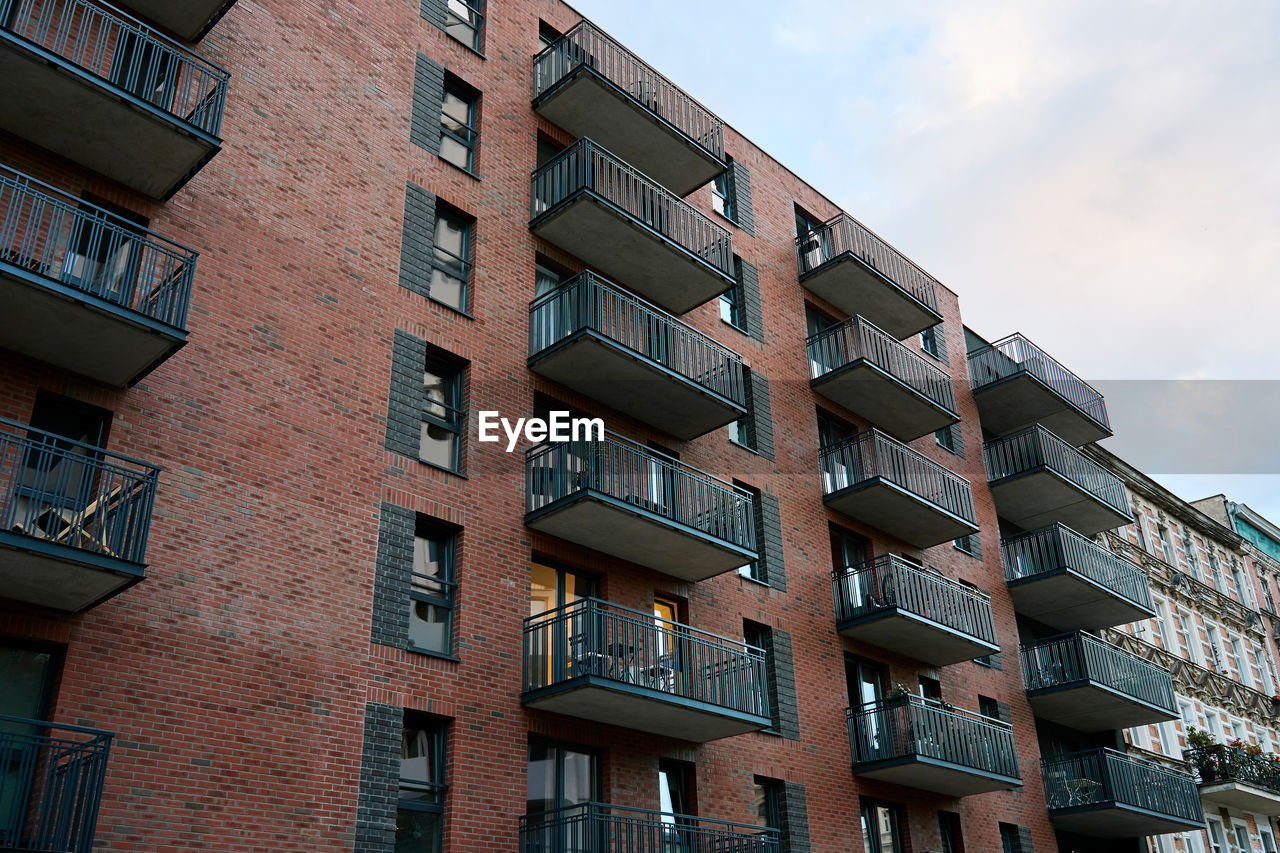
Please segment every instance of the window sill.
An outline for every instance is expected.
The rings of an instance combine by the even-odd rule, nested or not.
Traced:
[[[458,470],[452,469],[424,460],[419,457],[417,461],[424,466],[464,479],[469,479],[466,474]]]
[[[454,170],[468,176],[478,182],[482,180],[481,176],[475,171],[459,166],[441,155],[437,155],[441,161],[449,166]]]
[[[433,303],[442,307],[471,321],[475,321],[476,317],[467,311],[456,307],[440,300],[433,298],[428,294],[424,297]]]
[[[741,230],[742,226],[737,221],[718,211],[713,208],[711,212],[715,216]]]
[[[747,575],[743,575],[739,574],[738,577],[742,580],[747,581],[755,585],[771,590],[776,589],[766,581]]]
[[[720,319],[722,323],[739,333],[750,337],[750,333],[747,329],[721,317]]]
[[[456,663],[460,663],[460,658],[453,655],[419,647],[410,644],[405,647],[405,650],[414,654]]]
[[[755,455],[760,456],[759,451],[735,440],[730,437],[729,442],[733,446],[734,446]]]

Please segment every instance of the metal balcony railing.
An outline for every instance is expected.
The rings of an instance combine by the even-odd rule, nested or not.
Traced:
[[[527,510],[530,514],[572,495],[594,492],[635,506],[667,520],[741,548],[755,551],[755,529],[752,493],[611,432],[601,441],[546,442],[530,449],[526,458]]]
[[[135,563],[143,563],[159,471],[158,467],[6,419],[0,419],[0,521],[4,530],[20,533],[33,539]]]
[[[951,377],[924,357],[862,317],[854,316],[807,339],[811,379],[816,379],[861,358],[878,367],[939,406],[954,414],[957,407]]]
[[[1075,448],[1042,426],[1034,425],[1012,434],[987,441],[984,450],[989,481],[993,482],[1000,479],[1030,472],[1042,467],[1050,469],[1126,517],[1130,517],[1124,487],[1119,479],[1083,455]]]
[[[552,810],[525,815],[520,818],[520,853],[691,853],[779,853],[779,830],[687,815],[633,808],[594,802],[586,802]]]
[[[1169,672],[1087,633],[1074,632],[1022,646],[1021,653],[1025,683],[1028,690],[1062,687],[1076,682],[1091,681],[1172,713],[1176,711],[1173,683]]]
[[[1115,594],[1149,610],[1153,609],[1149,585],[1146,576],[1139,567],[1065,526],[1054,524],[1001,540],[1007,582],[1064,569],[1072,570],[1106,588]]]
[[[800,276],[805,275],[829,261],[847,253],[854,255],[932,311],[938,311],[935,287],[942,286],[936,279],[924,271],[884,240],[848,214],[842,212],[831,218],[815,231],[799,236],[796,242]]]
[[[197,252],[19,172],[0,165],[0,263],[54,281],[179,329],[185,326]]]
[[[534,57],[534,97],[538,98],[579,66],[586,65],[611,82],[718,159],[724,161],[723,122],[681,89],[585,19]]]
[[[821,450],[820,461],[824,484],[824,494],[832,494],[854,485],[879,477],[971,523],[976,523],[971,488],[967,481],[910,447],[872,428],[849,439]]]
[[[1091,386],[1020,334],[1015,334],[971,352],[968,356],[969,374],[974,391],[1021,372],[1034,376],[1102,427],[1110,429],[1108,418],[1103,396]]]
[[[741,406],[745,406],[744,372],[739,355],[654,305],[627,292],[590,271],[585,271],[538,298],[530,304],[530,354],[535,355],[580,331],[594,331],[661,366]]]
[[[137,98],[208,135],[218,137],[229,76],[227,72],[112,6],[92,0],[0,0],[0,30],[5,30],[74,65],[129,97]]]
[[[933,759],[969,768],[982,773],[1019,778],[1012,727],[1006,723],[909,694],[892,697],[857,711],[849,710],[847,716],[855,774],[858,765],[915,756]]]
[[[925,567],[915,565],[895,555],[883,555],[867,562],[833,570],[832,576],[837,623],[844,623],[895,608],[939,623],[957,631],[995,645],[996,637],[990,598],[987,593],[961,584]]]
[[[1076,753],[1060,759],[1044,759],[1042,765],[1049,811],[1111,803],[1119,804],[1195,823],[1203,822],[1203,809],[1194,779],[1188,774],[1111,749],[1096,749]]]
[[[89,853],[92,848],[112,733],[68,725],[58,725],[15,717],[0,716],[0,792],[0,848],[30,851],[57,851],[61,853]]]
[[[1184,758],[1193,768],[1200,784],[1205,785],[1229,783],[1234,782],[1262,788],[1280,796],[1280,763],[1271,758],[1260,755],[1251,755],[1246,750],[1222,744],[1212,744],[1207,746],[1193,747],[1184,751]]]
[[[725,275],[733,278],[734,270],[730,233],[657,182],[641,173],[589,139],[582,138],[532,173],[532,218],[536,219],[578,192],[590,192]]]
[[[586,598],[524,620],[524,690],[534,691],[576,678],[590,676],[669,694],[673,699],[703,702],[746,714],[769,717],[769,709],[764,652],[733,640],[593,598]]]

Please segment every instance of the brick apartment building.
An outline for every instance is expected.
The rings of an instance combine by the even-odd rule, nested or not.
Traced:
[[[1099,633],[1157,615],[1143,570],[1093,537],[1133,521],[1121,478],[1079,448],[1110,434],[1102,397],[1020,334],[989,344],[963,325],[956,295],[562,2],[333,2],[0,0],[0,511],[0,848],[44,850],[377,851],[778,851],[1138,851],[1149,837],[1203,825],[1195,779],[1184,769],[1129,750],[1121,730],[1176,717],[1171,675]],[[605,439],[504,446],[477,440],[480,410],[512,418],[563,410],[605,420]]]

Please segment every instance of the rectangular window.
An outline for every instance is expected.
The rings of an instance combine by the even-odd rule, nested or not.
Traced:
[[[1259,833],[1264,853],[1277,853],[1276,841],[1273,834],[1270,829],[1259,826]]]
[[[1225,671],[1226,667],[1225,661],[1223,657],[1222,648],[1217,628],[1213,625],[1206,625],[1206,632],[1208,639],[1211,653],[1212,667],[1216,670],[1221,671]]]
[[[1253,687],[1253,680],[1249,665],[1247,654],[1241,640],[1237,637],[1232,637],[1229,646],[1229,655],[1232,666],[1238,675],[1240,681],[1248,687]]]
[[[743,318],[743,300],[742,285],[739,280],[733,287],[721,294],[719,304],[721,320],[742,331],[745,326]]]
[[[961,829],[960,817],[957,813],[945,811],[938,812],[941,847],[941,853],[964,853],[964,844]]]
[[[1250,843],[1248,828],[1246,824],[1239,822],[1233,822],[1233,829],[1235,834],[1237,847],[1243,853],[1247,853],[1253,849]]]
[[[1131,512],[1135,520],[1132,525],[1136,535],[1138,546],[1144,550],[1147,550],[1146,539],[1144,529],[1145,522],[1140,508],[1136,503],[1132,503]]]
[[[1249,593],[1245,578],[1240,566],[1233,556],[1231,571],[1237,599],[1242,604],[1248,607],[1252,607],[1252,598]]]
[[[484,18],[483,11],[483,0],[445,0],[445,32],[455,39],[477,51],[481,50]]]
[[[980,537],[978,533],[973,533],[954,540],[954,547],[959,550],[974,557],[981,559],[982,555]]]
[[[410,593],[409,641],[411,648],[447,655],[452,654],[452,616],[455,589],[456,531],[439,525],[424,517],[418,517],[415,535],[413,572]]]
[[[755,526],[757,530],[761,530],[763,523],[762,513],[763,509],[760,490],[735,480],[734,485],[750,492],[753,500],[752,505],[754,516],[751,521]],[[738,572],[741,576],[750,578],[762,583],[768,584],[767,567],[764,561],[757,560],[745,566],[739,567]],[[761,546],[763,551],[763,542]]]
[[[922,350],[933,357],[941,360],[944,359],[943,351],[941,343],[941,336],[942,330],[940,324],[924,329],[920,334]]]
[[[1208,820],[1208,832],[1212,853],[1227,853],[1227,844],[1223,826],[1220,820],[1210,817]]]
[[[546,813],[581,805],[598,799],[600,788],[599,762],[594,751],[588,748],[530,738],[527,771],[526,814],[531,825],[563,817],[564,813],[543,816]],[[540,836],[550,839],[554,834]]]
[[[1189,573],[1197,580],[1201,579],[1198,562],[1190,533],[1184,527],[1182,540],[1184,553],[1187,563]]]
[[[1194,661],[1199,662],[1199,653],[1194,638],[1192,618],[1186,610],[1179,610],[1177,616],[1177,632],[1180,645],[1185,656]]]
[[[432,268],[428,291],[430,298],[462,312],[468,311],[474,221],[456,209],[437,203],[433,250],[430,260]]]
[[[773,669],[771,631],[768,626],[748,620],[743,620],[743,633],[745,645],[760,650],[764,653],[766,673],[772,673]],[[772,725],[765,731],[777,732],[779,728],[779,708],[777,699],[776,680],[771,674],[766,677],[769,705],[772,718]]]
[[[437,853],[442,850],[443,820],[445,792],[446,720],[406,711],[403,728],[395,845],[397,850],[410,850]]]
[[[755,825],[761,828],[781,830],[781,818],[783,793],[782,784],[779,780],[756,776],[754,780],[754,800],[756,808],[756,814]]]
[[[714,178],[712,185],[712,206],[714,211],[732,222],[736,222],[735,201],[731,167],[733,158],[729,158],[730,166]]]
[[[1162,550],[1162,555],[1165,562],[1172,567],[1177,568],[1177,563],[1176,552],[1171,533],[1167,526],[1159,525],[1158,532],[1160,537]]]
[[[750,368],[743,366],[744,392],[747,414],[728,425],[730,440],[735,443],[751,450],[757,450],[752,395],[752,382]]]
[[[476,148],[478,139],[477,118],[480,97],[478,93],[455,78],[447,77],[445,82],[442,101],[440,155],[444,160],[469,172],[474,170]]]
[[[864,850],[868,853],[903,853],[906,849],[902,838],[900,809],[896,806],[865,799],[862,802],[861,822],[864,842]]]
[[[953,454],[962,455],[961,436],[957,425],[952,425],[938,430],[934,433],[937,443],[942,447]]]
[[[460,470],[461,444],[465,410],[463,399],[463,367],[440,355],[428,353],[424,369],[424,407],[419,456],[422,461],[455,472]]]
[[[1018,827],[1014,825],[1001,822],[998,826],[1002,845],[1002,853],[1022,853]]]

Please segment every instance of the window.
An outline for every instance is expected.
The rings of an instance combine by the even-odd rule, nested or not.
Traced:
[[[978,533],[972,533],[958,539],[954,540],[954,547],[959,550],[976,558],[981,559],[982,555],[980,536]]]
[[[463,406],[463,368],[456,363],[429,351],[424,368],[424,406],[419,455],[422,461],[455,472],[460,470],[461,440],[465,410]]]
[[[938,445],[950,452],[957,455],[962,455],[962,438],[957,425],[951,425],[935,431],[934,435]]]
[[[1262,590],[1265,607],[1268,613],[1275,614],[1276,611],[1270,587],[1270,580],[1265,576],[1260,576],[1259,581]]]
[[[1174,646],[1169,624],[1170,620],[1167,602],[1153,596],[1156,611],[1155,622],[1155,627],[1161,642],[1161,646],[1166,649],[1173,650]]]
[[[1241,822],[1233,821],[1233,828],[1238,848],[1243,853],[1249,853],[1252,849],[1249,838],[1249,834],[1247,825]]]
[[[745,399],[747,414],[730,424],[728,428],[730,440],[735,443],[750,450],[756,450],[755,424],[752,403],[752,382],[750,368],[743,365],[743,374]]]
[[[104,447],[112,416],[110,411],[50,392],[38,391],[29,421],[32,428],[25,436],[26,447],[15,451],[22,456],[21,471],[14,482],[5,484],[8,501],[6,525],[18,526],[29,535],[38,536],[57,518],[83,511],[108,489],[108,484],[101,481],[99,465],[101,455],[94,448]],[[51,508],[63,513],[48,513]]]
[[[578,806],[598,799],[600,785],[598,760],[593,750],[574,745],[531,739],[528,757],[526,811],[528,823],[534,825],[546,821],[556,821],[556,810]],[[552,849],[552,844],[535,845],[535,849]],[[551,842],[555,840],[547,836],[546,841]]]
[[[1018,826],[1001,822],[998,826],[1002,845],[1002,853],[1022,853],[1021,833]]]
[[[561,33],[545,21],[539,20],[539,51],[553,45],[562,37]]]
[[[771,657],[772,653],[771,631],[769,627],[749,620],[743,620],[743,632],[745,645],[760,650],[764,653],[766,672],[771,672],[773,668]],[[766,677],[769,703],[773,723],[767,731],[776,731],[779,726],[779,711],[775,678]]]
[[[743,287],[740,279],[730,289],[721,294],[719,304],[721,320],[740,330],[745,330],[743,298]]]
[[[781,829],[781,819],[783,800],[783,786],[779,780],[756,776],[754,780],[754,800],[756,808],[756,814],[755,825],[761,828]]]
[[[1192,616],[1186,610],[1179,610],[1177,616],[1177,631],[1179,642],[1185,656],[1198,663],[1200,656],[1198,645],[1194,643]]]
[[[1132,503],[1131,512],[1135,520],[1133,526],[1137,539],[1137,543],[1140,548],[1147,551],[1146,539],[1144,529],[1144,519],[1140,508],[1136,503]]]
[[[452,653],[452,616],[455,586],[456,532],[419,516],[415,533],[414,558],[410,596],[409,642],[412,649],[448,655]]]
[[[1269,828],[1259,825],[1259,833],[1264,853],[1277,853],[1276,841],[1272,832]]]
[[[444,800],[445,792],[446,721],[406,710],[404,719],[395,846],[396,851],[423,851],[427,853],[440,853],[442,846]]]
[[[446,77],[442,102],[440,156],[448,162],[469,172],[474,171],[475,153],[478,139],[477,128],[477,117],[480,94],[455,78]]]
[[[713,197],[712,204],[713,210],[730,221],[735,221],[735,202],[731,166],[715,177],[712,184],[712,193]],[[730,165],[733,158],[729,158]]]
[[[130,305],[142,255],[139,243],[148,220],[95,196],[87,195],[71,225],[71,235],[59,278],[91,293],[114,302]],[[115,218],[108,218],[107,213],[115,214]]]
[[[463,213],[438,202],[436,214],[433,252],[430,259],[432,268],[428,292],[430,298],[460,311],[468,310],[470,277],[472,262],[471,258],[474,222]]]
[[[1201,579],[1198,562],[1190,533],[1184,527],[1182,539],[1184,553],[1187,563],[1189,573],[1198,580]]]
[[[920,696],[925,699],[942,702],[942,690],[939,680],[926,676],[918,676]]]
[[[1182,700],[1178,700],[1179,715],[1185,730],[1189,730],[1196,726],[1196,718],[1194,708],[1190,701]]]
[[[868,557],[870,543],[865,537],[847,530],[831,525],[829,529],[833,568],[839,569],[857,565],[866,561]]]
[[[1212,546],[1206,544],[1206,548],[1209,566],[1215,588],[1220,592],[1225,593],[1226,589],[1225,581],[1217,555]]]
[[[1249,665],[1248,658],[1242,640],[1237,637],[1231,637],[1229,647],[1229,656],[1232,666],[1238,675],[1240,681],[1248,687],[1253,687],[1253,680]]]
[[[1177,568],[1177,563],[1176,552],[1170,530],[1164,525],[1160,525],[1158,529],[1161,542],[1163,558],[1168,565]]]
[[[1223,657],[1221,644],[1217,628],[1213,625],[1206,625],[1206,632],[1209,643],[1213,668],[1220,671],[1225,671],[1226,667]]]
[[[1208,832],[1212,853],[1228,853],[1226,839],[1223,826],[1220,820],[1211,817],[1207,819],[1208,823]]]
[[[960,816],[956,813],[944,811],[938,812],[941,847],[941,853],[964,853],[964,845],[962,836]]]
[[[482,0],[445,0],[445,32],[455,39],[477,51],[481,49],[484,18]]]
[[[993,720],[1002,721],[1003,717],[1001,710],[1000,703],[993,698],[980,695],[978,697],[979,713],[983,716]]]
[[[945,356],[943,348],[941,323],[923,330],[920,334],[922,350],[935,358],[941,360],[945,360]]]
[[[821,231],[823,224],[822,220],[810,214],[798,205],[795,205],[795,213],[796,231],[797,237],[802,237],[809,234]]]
[[[1238,562],[1237,562],[1233,556],[1231,572],[1235,589],[1237,600],[1246,606],[1252,606],[1251,596],[1248,595],[1248,590],[1244,575]]]
[[[901,817],[897,806],[864,799],[862,803],[861,823],[866,853],[904,853],[905,849],[901,834]]]

